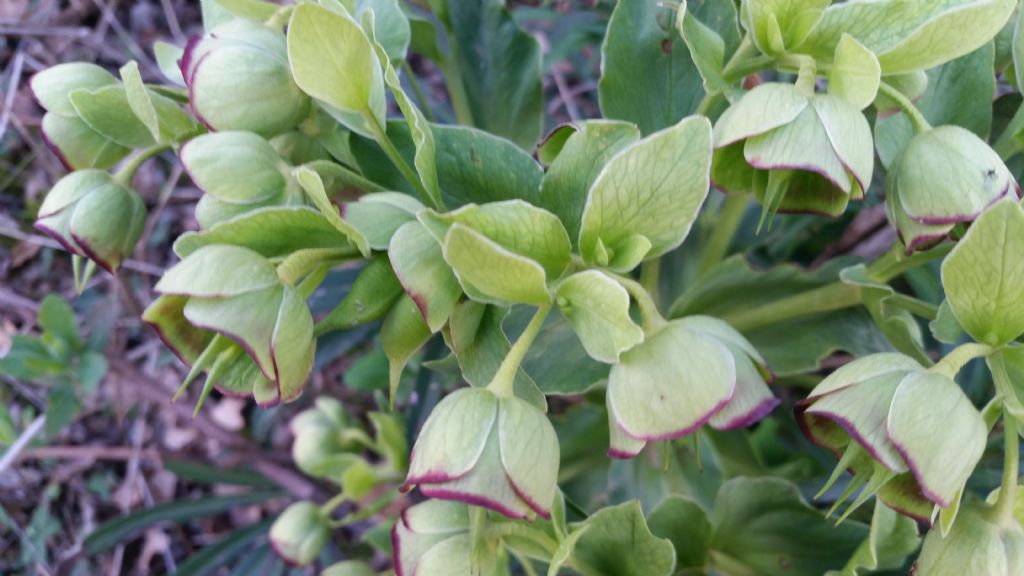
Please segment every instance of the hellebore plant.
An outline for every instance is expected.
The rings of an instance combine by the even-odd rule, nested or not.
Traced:
[[[1024,116],[1019,101],[1024,48],[1014,0],[686,1],[618,0],[602,41],[597,100],[602,116],[554,126],[543,140],[543,50],[500,0],[405,2],[391,0],[203,1],[204,32],[181,47],[158,44],[158,60],[169,85],[146,84],[134,62],[114,74],[86,62],[57,65],[31,79],[47,143],[71,172],[52,186],[35,224],[72,254],[80,288],[95,264],[115,275],[138,243],[152,202],[131,188],[142,163],[171,151],[203,194],[143,317],[189,369],[176,398],[205,373],[195,409],[213,392],[252,398],[261,406],[307,402],[291,423],[295,466],[338,494],[324,503],[294,502],[274,520],[268,539],[284,561],[303,566],[335,557],[343,535],[345,561],[322,572],[328,576],[376,574],[386,554],[398,576],[566,573],[599,576],[858,574],[915,567],[919,575],[1020,574],[1022,534],[1017,492],[1024,383],[1024,211],[1018,203]],[[336,383],[310,377],[345,349],[373,350],[345,373],[345,403],[324,391]],[[417,69],[437,69],[447,90],[421,89]],[[839,460],[831,478],[811,445],[797,428]],[[795,484],[824,486],[812,506]],[[853,498],[833,528],[825,517]],[[891,228],[878,234],[883,203]]]

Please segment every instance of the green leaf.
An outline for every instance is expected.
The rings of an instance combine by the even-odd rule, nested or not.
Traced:
[[[830,62],[843,33],[849,34],[878,56],[883,74],[890,75],[931,68],[974,51],[989,41],[998,33],[1010,16],[1016,4],[1013,0],[929,0],[917,2],[878,2],[862,0],[835,4],[826,9],[821,20],[803,43],[796,47],[798,52],[805,53],[825,62]]]
[[[168,459],[163,462],[164,469],[181,478],[210,485],[219,484],[228,484],[242,486],[248,486],[256,488],[275,488],[276,484],[258,472],[245,468],[223,468],[184,460]]]
[[[159,120],[151,98],[145,87],[138,66],[138,62],[131,61],[120,69],[120,74],[123,82],[128,103],[135,115],[145,126],[149,131],[154,141],[159,142],[161,138]]]
[[[599,84],[599,100],[603,117],[636,123],[645,135],[673,125],[687,115],[694,112],[705,95],[702,79],[681,36],[673,27],[673,11],[658,0],[622,0],[615,5],[602,48],[602,74]],[[721,35],[727,47],[725,52],[730,55],[739,43],[735,6],[726,1],[708,1],[688,8],[692,14]]]
[[[253,491],[234,495],[210,497],[193,500],[180,501],[157,505],[102,524],[85,539],[84,545],[90,554],[99,554],[135,537],[147,528],[163,521],[179,522],[208,517],[238,506],[265,502],[282,494],[276,491]]]
[[[46,400],[45,425],[44,433],[48,439],[55,439],[72,421],[81,408],[81,403],[76,392],[76,388],[72,382],[64,381],[49,389]]]
[[[584,576],[671,576],[676,564],[675,554],[671,541],[653,536],[645,521],[639,502],[634,500],[617,506],[603,508],[583,522],[570,525],[571,532],[585,527],[586,531],[577,541],[571,556],[571,565]]]
[[[1024,212],[1016,202],[1005,201],[996,204],[975,221],[966,235],[945,260],[942,267],[942,281],[950,307],[959,322],[975,340],[995,346],[1002,345],[1014,340],[1024,332],[1024,302],[1013,288],[1024,283],[1024,262],[1019,257],[1024,249]]]
[[[582,255],[590,262],[605,264],[619,271],[631,270],[644,258],[657,257],[680,245],[685,238],[708,192],[711,157],[711,125],[705,117],[690,117],[669,128],[654,134],[622,150],[609,161],[593,183],[584,211],[579,245]],[[638,236],[646,239],[650,248],[646,255],[635,249]],[[602,250],[610,252],[605,258],[600,257]]]
[[[345,329],[376,320],[384,316],[403,293],[403,288],[398,280],[386,255],[379,255],[372,258],[356,279],[351,288],[340,304],[319,322],[317,328],[320,333],[336,329]]]
[[[511,302],[542,305],[550,302],[550,296],[547,289],[545,269],[537,262],[514,253],[467,226],[456,223],[449,228],[443,246],[444,258],[454,270],[468,295],[474,298],[496,303]]]
[[[1024,11],[1018,10],[1018,12],[1013,31],[1012,54],[1012,58],[1017,86],[1019,91],[1024,92],[1024,75],[1017,71],[1024,70],[1024,34],[1022,34],[1022,28],[1024,28]]]
[[[840,569],[845,558],[851,556],[868,532],[862,525],[848,522],[835,526],[820,512],[804,503],[796,486],[777,478],[741,478],[726,481],[718,492],[711,518],[712,527],[711,546],[716,566],[730,568],[728,572],[754,574],[761,576],[818,576],[831,569]]]
[[[356,246],[361,254],[367,258],[370,254],[370,248],[366,239],[360,231],[340,217],[339,208],[328,197],[322,180],[317,172],[309,168],[301,167],[295,171],[296,178],[308,196],[324,216],[335,228],[346,236],[352,244]]]
[[[72,350],[77,349],[81,344],[76,318],[74,311],[65,301],[55,294],[48,294],[40,304],[37,320],[44,332],[64,342]]]
[[[880,502],[875,503],[869,535],[861,544],[841,572],[829,572],[825,576],[856,576],[861,573],[865,574],[879,570],[896,569],[901,567],[905,558],[916,550],[920,543],[917,526],[911,518],[900,515]]]
[[[328,112],[350,129],[369,138],[384,130],[386,110],[384,82],[380,65],[370,40],[359,26],[352,18],[314,4],[302,4],[295,8],[288,27],[287,42],[289,59],[296,84],[305,92],[328,105]]]
[[[484,203],[496,201],[519,199],[534,203],[538,197],[542,175],[542,169],[532,156],[508,141],[485,132],[466,127],[433,125],[433,131],[437,147],[438,176],[444,200],[449,207],[456,207],[468,203]]]
[[[279,282],[274,266],[259,254],[251,250],[237,246],[214,244],[200,248],[167,271],[154,288],[159,293],[207,298],[226,298],[278,286]]]
[[[93,90],[117,84],[117,79],[105,69],[97,65],[83,62],[71,62],[56,65],[41,71],[30,79],[30,86],[33,96],[46,111],[66,117],[77,115],[70,99],[70,93],[80,89],[85,90]]]
[[[184,49],[169,43],[157,40],[153,45],[153,52],[159,69],[166,79],[175,85],[183,88],[185,84],[181,70],[178,64],[184,53]]]
[[[372,10],[374,16],[373,20],[372,35],[383,49],[387,57],[383,59],[392,62],[399,62],[405,59],[412,36],[409,19],[398,0],[356,0],[355,17],[361,21],[365,13]]]
[[[880,82],[881,69],[876,56],[850,35],[844,34],[837,45],[834,62],[829,72],[829,92],[841,97],[860,109],[864,109],[874,101],[877,94]]]
[[[780,55],[790,51],[804,40],[822,17],[831,0],[743,0],[741,12],[743,25],[751,35],[755,44],[762,53],[773,55]]]
[[[923,92],[915,102],[921,112],[932,126],[952,124],[967,128],[986,141],[992,128],[993,114],[992,106],[977,106],[972,104],[981,101],[991,101],[995,96],[996,85],[995,76],[989,71],[993,65],[994,49],[989,43],[978,49],[927,72]],[[876,147],[883,165],[888,167],[906,146],[913,134],[909,119],[903,113],[877,118],[874,128]]]
[[[685,575],[687,569],[702,570],[707,566],[711,533],[711,525],[704,510],[691,500],[678,496],[669,496],[652,511],[648,518],[648,523],[654,535],[671,541],[675,549],[677,558],[676,573],[682,571]]]
[[[273,519],[269,519],[262,522],[231,531],[228,535],[213,543],[205,545],[202,549],[191,555],[177,567],[174,576],[204,576],[211,574],[223,567],[243,553],[269,529]]]
[[[407,293],[417,305],[432,332],[437,332],[447,322],[448,318],[462,294],[461,288],[457,279],[445,260],[440,245],[422,223],[413,220],[400,227],[392,239],[388,250],[388,254],[397,277]]]
[[[131,110],[125,88],[118,86],[107,86],[91,91],[82,89],[71,92],[70,99],[78,116],[91,128],[99,134],[126,148],[141,148],[151,145],[155,142],[147,127]]]
[[[7,406],[0,404],[0,446],[9,446],[15,441],[18,436],[13,420]]]
[[[402,295],[385,318],[380,334],[382,347],[389,361],[390,398],[393,404],[404,368],[414,354],[429,340],[431,333],[414,301],[407,295]]]
[[[568,134],[557,156],[551,161],[541,183],[540,192],[534,204],[557,215],[564,225],[573,245],[577,245],[584,208],[591,185],[609,160],[625,147],[639,140],[641,134],[635,125],[624,122],[604,120],[589,120],[582,123]]]
[[[559,284],[555,291],[556,302],[562,314],[567,318],[590,355],[597,360],[608,363],[618,362],[621,353],[640,343],[644,338],[643,332],[630,317],[630,298],[628,292],[614,280],[605,274],[595,270],[588,270],[570,276]]]
[[[508,139],[524,149],[532,150],[541,134],[543,119],[543,99],[541,77],[542,56],[539,44],[533,36],[519,27],[501,0],[481,0],[470,2],[448,2],[447,22],[449,26],[454,65],[458,67],[454,72],[461,81],[473,125],[488,132]]]
[[[350,247],[352,256],[359,254],[347,236],[330,223],[322,214],[308,207],[271,207],[254,210],[218,224],[205,231],[182,234],[174,243],[174,251],[184,259],[204,247],[212,245],[231,245],[247,248],[267,258],[284,257],[300,249]]]

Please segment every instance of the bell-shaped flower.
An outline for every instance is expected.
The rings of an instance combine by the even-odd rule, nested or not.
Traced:
[[[273,264],[258,253],[243,247],[227,245],[209,245],[198,249],[167,271],[155,287],[156,291],[174,300],[184,318],[191,326],[217,334],[195,361],[190,379],[199,371],[210,368],[212,377],[222,363],[227,368],[242,370],[247,366],[238,356],[232,342],[245,351],[258,370],[251,374],[253,394],[267,405],[277,400],[290,401],[298,397],[311,370],[315,348],[312,317],[303,297],[296,288],[281,281]],[[272,395],[268,395],[264,385],[272,382]]]
[[[887,195],[886,209],[890,222],[897,230],[908,253],[934,245],[953,233],[957,224],[972,222],[988,207],[1012,191],[1019,196],[1020,187],[997,153],[975,134],[959,126],[946,125],[915,135],[889,168],[886,179]]]
[[[403,510],[391,531],[393,563],[396,576],[425,576],[439,574],[454,576],[498,576],[502,567],[507,571],[507,561],[502,564],[502,554],[484,554],[479,559],[478,572],[472,569],[473,546],[469,532],[470,527],[469,508],[463,503],[440,500],[429,500]]]
[[[252,132],[224,131],[197,136],[181,147],[180,156],[183,166],[194,182],[205,194],[196,207],[196,216],[202,229],[208,228],[216,223],[258,208],[287,203],[289,188],[295,189],[294,199],[301,200],[301,194],[289,175],[291,167],[285,163],[267,140]]]
[[[915,564],[916,570],[911,572],[925,576],[964,576],[968,575],[1015,576],[1024,573],[1024,530],[1018,522],[1012,518],[1001,523],[992,518],[992,509],[971,505],[963,508],[959,513],[956,521],[949,533],[944,536],[940,530],[932,529],[925,538],[921,553]]]
[[[648,441],[672,439],[690,434],[706,424],[722,431],[748,426],[760,420],[779,404],[767,385],[773,378],[763,358],[741,334],[723,321],[708,316],[692,316],[670,322],[645,338],[644,342],[625,352],[610,371],[606,398],[609,412],[611,444],[609,456],[621,458],[634,457]]]
[[[559,443],[553,427],[547,417],[533,405],[513,396],[499,396],[486,388],[464,388],[453,393],[437,404],[424,425],[412,451],[409,473],[404,486],[406,490],[416,484],[427,497],[459,501],[488,508],[511,518],[532,518],[535,513],[547,519],[555,497],[559,462]]]
[[[189,91],[192,108],[198,118],[213,130],[244,130],[270,137],[294,128],[308,116],[310,108],[310,100],[295,83],[289,66],[285,36],[281,32],[245,19],[235,19],[189,41],[180,63],[182,74]]]
[[[340,480],[345,470],[357,460],[361,460],[358,453],[365,447],[372,445],[372,440],[360,429],[350,425],[349,418],[340,402],[330,397],[322,396],[317,398],[315,406],[298,414],[291,422],[290,427],[295,439],[292,448],[292,457],[298,467],[303,473],[316,478]]]
[[[892,508],[925,519],[934,504],[944,509],[954,503],[982,455],[986,444],[987,428],[981,415],[956,383],[942,374],[927,371],[911,358],[897,353],[878,353],[856,360],[840,368],[824,379],[798,407],[798,419],[809,439],[843,456],[830,485],[843,469],[855,470],[855,479],[846,495],[868,482],[855,505],[876,493]],[[864,466],[861,457],[865,452],[876,465]]]
[[[39,211],[35,227],[61,243],[68,251],[91,259],[105,269],[112,272],[131,254],[142,233],[146,218],[146,208],[139,195],[102,170],[88,169],[70,173],[59,181],[47,195]]]
[[[272,548],[283,561],[294,566],[304,566],[310,563],[320,554],[328,540],[331,532],[328,518],[314,502],[303,501],[292,504],[280,514],[271,526],[269,540]]]
[[[836,216],[842,213],[850,199],[862,199],[872,177],[874,162],[873,140],[869,124],[859,109],[840,97],[827,94],[809,94],[795,85],[780,83],[765,83],[749,91],[723,114],[714,127],[714,153],[712,180],[717,188],[729,193],[753,193],[763,204],[766,212],[806,212]]]

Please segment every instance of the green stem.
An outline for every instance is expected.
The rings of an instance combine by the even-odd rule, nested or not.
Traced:
[[[941,374],[951,379],[955,378],[964,365],[966,365],[969,361],[992,354],[993,348],[987,345],[973,342],[969,342],[959,346],[947,354],[938,362],[927,371],[931,372]]]
[[[460,59],[458,49],[458,43],[449,32],[448,36],[450,49],[449,53],[440,67],[449,95],[452,106],[458,123],[465,126],[475,126],[474,121],[468,98],[459,68],[458,63]]]
[[[886,283],[910,270],[921,266],[931,261],[944,258],[953,248],[953,244],[944,244],[927,251],[915,253],[909,256],[905,256],[901,245],[897,242],[889,251],[869,266],[868,273],[870,277],[880,282]]]
[[[330,516],[336,509],[347,501],[348,501],[348,497],[347,493],[339,493],[319,507],[322,514],[326,517]]]
[[[993,146],[993,149],[1000,155],[1001,159],[1005,162],[1018,153],[1024,150],[1024,142],[1018,137],[1024,130],[1024,104],[1018,108],[1016,112]]]
[[[641,268],[640,278],[640,282],[646,292],[650,297],[654,307],[658,309],[660,301],[660,287],[659,283],[661,258],[656,258],[644,262]]]
[[[994,508],[998,522],[1005,526],[1012,522],[1015,505],[1015,499],[1019,478],[1019,442],[1018,425],[1016,419],[1004,409],[1003,425],[1004,429],[1004,465],[1001,486],[998,499]],[[1004,399],[1013,393],[1012,384],[1006,369],[1003,354],[999,352],[989,357],[989,365],[998,392]]]
[[[539,307],[536,313],[503,360],[488,389],[498,396],[509,397],[514,396],[514,385],[515,377],[524,358],[543,325],[546,318],[551,308],[551,304],[546,304]]]
[[[715,267],[728,255],[728,251],[734,237],[741,223],[749,202],[749,196],[745,194],[726,195],[718,214],[711,234],[704,248],[698,270],[697,277],[702,276]]]
[[[630,278],[615,274],[610,274],[618,283],[625,288],[636,302],[641,314],[644,332],[649,336],[652,335],[664,327],[667,323],[659,311],[657,306],[653,298],[646,288],[638,282]]]
[[[429,122],[434,123],[436,119],[429,102],[423,90],[417,77],[411,67],[406,60],[403,60],[401,66],[407,77],[412,90],[421,110]]]
[[[886,304],[902,309],[922,318],[930,321],[936,319],[938,312],[938,306],[911,296],[903,294],[894,294],[886,299]]]
[[[879,85],[879,93],[883,94],[896,102],[903,112],[906,113],[912,124],[915,135],[930,130],[931,126],[917,107],[913,103],[913,102],[897,89],[884,81]]]
[[[170,145],[166,144],[158,144],[144,149],[143,148],[140,152],[128,159],[124,165],[114,173],[113,178],[120,184],[126,187],[130,188],[134,176],[137,171],[147,160],[164,151],[170,149]]]
[[[859,305],[862,301],[860,286],[838,282],[791,296],[754,308],[724,315],[720,318],[742,332],[797,318]]]
[[[492,523],[487,526],[487,535],[493,538],[499,539],[512,536],[533,542],[545,550],[550,558],[556,553],[559,547],[558,542],[543,532],[528,525],[524,524],[509,522],[500,522],[498,523]]]
[[[437,210],[444,210],[443,202],[438,198],[434,198],[424,186],[416,172],[409,165],[387,135],[385,127],[374,118],[370,126],[376,140],[395,167],[401,172],[403,176],[413,187],[423,202]]]

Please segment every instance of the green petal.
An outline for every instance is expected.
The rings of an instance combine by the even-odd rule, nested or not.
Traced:
[[[500,399],[499,408],[498,433],[502,465],[516,493],[538,514],[548,518],[556,494],[559,465],[559,443],[554,429],[545,414],[523,400],[513,397]]]
[[[497,419],[498,400],[491,392],[484,389],[464,388],[449,395],[434,408],[420,432],[412,452],[407,484],[431,481],[441,481],[465,475],[479,460]]]
[[[747,93],[736,103],[725,111],[714,127],[714,147],[718,149],[751,137],[763,134],[795,120],[808,105],[808,99],[791,84],[777,83],[766,83],[758,86]]]

